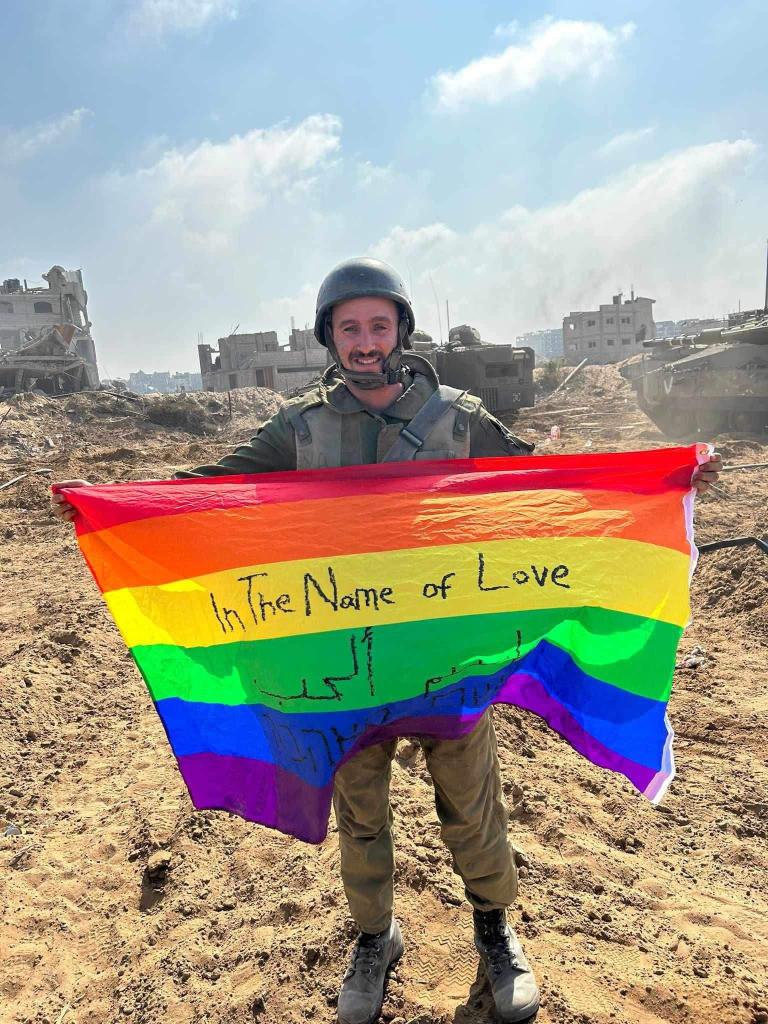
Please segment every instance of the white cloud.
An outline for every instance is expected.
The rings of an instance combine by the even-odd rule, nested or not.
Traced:
[[[407,252],[409,259],[423,265],[450,256],[459,237],[457,233],[443,223],[438,222],[410,230],[399,226],[394,227],[376,248],[386,260],[390,253]]]
[[[393,176],[393,169],[391,165],[383,166],[377,165],[369,161],[360,161],[357,166],[357,172],[359,185],[363,188],[371,188],[378,185],[382,185],[392,180]]]
[[[656,130],[656,125],[651,125],[640,129],[627,131],[617,134],[600,147],[598,151],[601,156],[609,157],[614,155],[618,152],[631,147],[644,139],[648,138],[654,134]]]
[[[199,31],[210,23],[222,20],[236,18],[239,10],[239,0],[139,0],[129,14],[130,25],[138,34],[159,38],[175,32],[190,33]]]
[[[513,21],[511,22],[497,25],[494,29],[494,33],[493,34],[495,38],[512,38],[518,34],[520,26],[518,21]]]
[[[344,228],[355,219],[348,208],[355,194],[353,165],[346,168],[350,187],[339,196],[337,186],[344,170],[341,158],[341,123],[334,115],[319,114],[295,123],[255,129],[220,141],[206,140],[157,152],[140,168],[96,179],[88,194],[103,213],[105,224],[84,262],[89,290],[112,315],[94,316],[99,333],[100,352],[110,375],[141,367],[196,366],[195,336],[201,331],[210,342],[240,324],[242,330],[277,329],[284,339],[291,315],[301,324],[315,308],[301,292],[293,294],[297,284],[318,281],[330,249],[328,209],[335,203],[342,207]]]
[[[417,319],[433,334],[437,330],[430,276],[434,279],[441,300],[450,299],[452,320],[475,324],[490,341],[510,341],[523,330],[556,326],[570,310],[594,308],[613,294],[621,283],[657,300],[669,314],[686,309],[703,314],[724,308],[754,272],[749,263],[757,259],[743,225],[736,227],[742,186],[740,181],[758,149],[752,141],[745,139],[691,147],[633,167],[597,187],[580,192],[567,201],[537,209],[512,208],[466,232],[456,232],[441,222],[409,230],[396,226],[378,247],[378,254],[412,276],[417,304]]]
[[[92,114],[87,108],[78,108],[70,112],[50,120],[25,128],[0,132],[0,163],[11,164],[20,163],[36,156],[42,151],[76,135],[86,118]]]
[[[546,80],[561,82],[579,75],[594,78],[598,77],[615,58],[619,48],[634,33],[634,24],[627,23],[613,30],[598,22],[547,19],[534,23],[520,43],[513,43],[501,53],[476,59],[457,71],[443,71],[434,76],[431,82],[438,108],[453,110],[475,103],[496,104],[518,94],[531,91]]]
[[[175,231],[179,242],[213,250],[225,247],[256,210],[275,199],[291,201],[311,188],[316,174],[340,148],[341,122],[336,116],[326,114],[310,116],[295,126],[278,125],[267,129],[255,129],[218,143],[206,140],[194,146],[168,149],[152,165],[128,175],[115,175],[107,182],[110,187],[134,203],[145,224]]]

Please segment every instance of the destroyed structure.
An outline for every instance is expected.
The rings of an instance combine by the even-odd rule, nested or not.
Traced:
[[[288,345],[280,347],[275,331],[237,334],[218,339],[218,353],[208,344],[198,345],[203,390],[224,391],[245,387],[264,387],[283,393],[289,393],[308,384],[324,371],[328,361],[328,351],[317,342],[311,329],[300,330],[294,328],[291,332]]]
[[[636,297],[633,291],[630,299],[622,300],[622,294],[613,295],[611,304],[601,304],[597,311],[572,312],[563,319],[563,339],[565,363],[575,365],[585,360],[590,364],[604,364],[618,362],[641,351],[643,342],[655,339],[655,329],[652,306],[655,299]]]
[[[6,279],[0,287],[0,393],[13,393],[37,389],[49,395],[63,394],[98,387],[99,380],[95,348],[90,332],[91,323],[87,314],[87,297],[80,270],[66,271],[60,266],[54,266],[42,277],[47,283],[46,287],[29,287],[18,279]]]

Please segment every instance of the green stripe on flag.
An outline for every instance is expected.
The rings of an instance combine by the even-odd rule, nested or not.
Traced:
[[[670,693],[676,648],[683,630],[668,623],[597,608],[569,608],[427,620],[258,641],[239,642],[200,648],[183,648],[170,645],[137,646],[132,652],[155,701],[175,696],[186,701],[232,705],[257,703],[286,712],[338,711],[377,706],[424,694],[428,679],[431,693],[470,675],[488,675],[529,651],[544,639],[566,651],[583,671],[596,679],[641,696],[666,702]]]

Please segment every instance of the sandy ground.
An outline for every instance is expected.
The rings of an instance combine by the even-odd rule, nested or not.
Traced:
[[[196,812],[190,805],[151,702],[81,560],[71,530],[50,518],[45,480],[39,476],[0,491],[0,1020],[18,1024],[157,1024],[331,1021],[353,931],[340,885],[335,834],[319,847],[307,846],[220,812]],[[767,1024],[768,933],[767,558],[754,547],[703,555],[693,583],[695,618],[682,643],[671,707],[679,772],[663,805],[653,809],[619,777],[589,765],[535,717],[508,707],[497,711],[505,787],[512,810],[510,832],[523,857],[520,904],[511,914],[543,987],[539,1024]],[[440,839],[422,755],[397,759],[393,788],[398,840],[397,909],[406,933],[407,952],[392,978],[381,1017],[392,1024],[478,1024],[492,1020],[490,996],[472,946],[470,914]],[[276,406],[267,392],[237,396],[234,420],[204,398],[169,428],[115,398],[83,397],[56,404],[33,398],[11,409],[0,429],[0,483],[34,467],[51,467],[57,479],[84,475],[95,481],[164,476],[222,452]],[[669,444],[640,411],[614,368],[592,368],[542,408],[522,414],[513,427],[545,451],[608,450]],[[768,532],[768,473],[729,474],[718,491],[697,504],[698,540]],[[717,439],[728,463],[768,461],[768,445],[730,436]],[[551,425],[561,426],[562,441],[545,443]]]

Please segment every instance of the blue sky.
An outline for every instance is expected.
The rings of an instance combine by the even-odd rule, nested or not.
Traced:
[[[0,275],[36,280],[54,263],[83,268],[102,372],[114,376],[135,369],[195,369],[197,332],[211,343],[232,329],[275,329],[284,341],[293,315],[298,325],[311,321],[318,282],[331,266],[352,254],[375,253],[393,262],[412,284],[419,324],[438,334],[435,294],[450,301],[452,322],[474,323],[490,341],[510,341],[523,330],[557,325],[571,309],[591,308],[620,288],[652,296],[658,319],[714,314],[762,302],[768,212],[768,81],[762,3],[564,3],[352,2],[348,0],[81,0],[76,4],[3,0],[4,24],[11,34],[0,68],[0,89],[7,100],[0,115]]]

